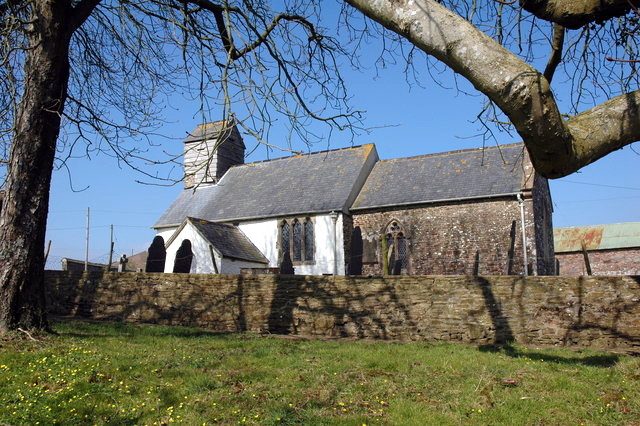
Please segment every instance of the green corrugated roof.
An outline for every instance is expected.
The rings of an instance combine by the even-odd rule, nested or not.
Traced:
[[[556,253],[577,251],[581,250],[582,241],[585,242],[587,250],[600,250],[624,248],[640,247],[640,222],[628,222],[624,223],[619,223],[600,225],[573,227],[554,228],[554,244]]]

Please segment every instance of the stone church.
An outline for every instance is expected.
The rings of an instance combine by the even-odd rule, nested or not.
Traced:
[[[227,274],[273,272],[313,275],[452,274],[494,275],[555,274],[550,192],[547,181],[535,172],[522,143],[385,160],[380,160],[374,144],[311,153],[245,164],[243,140],[235,127],[216,122],[198,126],[184,142],[184,189],[153,226],[166,251],[164,272],[221,273]]]

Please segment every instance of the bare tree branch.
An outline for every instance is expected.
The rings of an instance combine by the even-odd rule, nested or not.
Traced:
[[[346,0],[369,17],[379,22],[387,28],[401,35],[428,54],[435,57],[466,78],[479,90],[489,97],[509,118],[524,141],[537,171],[546,177],[553,178],[564,176],[571,173],[616,149],[640,139],[640,111],[636,92],[618,97],[575,118],[565,121],[560,113],[547,79],[539,72],[480,31],[470,23],[435,1],[410,2],[400,5],[388,3],[376,3],[365,0]],[[605,117],[612,122],[604,129],[583,125],[586,117]]]
[[[564,43],[565,29],[564,27],[558,24],[554,24],[553,29],[552,52],[550,56],[544,71],[543,74],[549,83],[551,83],[554,74],[557,67],[560,63],[562,58],[562,51]]]
[[[73,7],[73,11],[70,20],[70,31],[72,32],[79,28],[83,24],[93,11],[97,5],[102,1],[100,0],[82,0]]]

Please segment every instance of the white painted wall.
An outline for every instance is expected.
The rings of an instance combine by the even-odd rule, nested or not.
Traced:
[[[176,253],[181,244],[184,239],[189,239],[192,245],[193,257],[190,273],[210,274],[215,272],[211,258],[209,246],[209,242],[204,238],[200,234],[190,223],[187,223],[167,249],[165,268],[165,273],[172,273],[174,265]],[[232,274],[239,274],[241,268],[251,268],[264,267],[264,264],[259,263],[222,258],[214,249],[214,254],[217,267],[219,273]]]
[[[269,261],[268,267],[278,267],[278,249],[277,245],[278,237],[278,219],[264,219],[266,220],[255,221],[251,221],[239,223],[238,227],[261,252]]]
[[[156,236],[160,236],[164,239],[164,243],[166,244],[170,237],[171,237],[178,227],[179,226],[173,226],[175,227],[161,228],[156,229]]]
[[[333,261],[334,257],[333,244],[333,223],[329,214],[314,216],[315,263],[311,265],[294,265],[295,273],[301,275],[312,275],[333,274]],[[270,267],[278,267],[278,226],[281,221],[274,219],[266,219],[268,220],[244,222],[238,225],[241,230],[268,259]],[[341,212],[336,223],[337,237],[336,241],[337,249],[337,274],[341,275],[345,274],[343,223]]]
[[[182,243],[183,240],[188,239],[191,241],[193,254],[194,254],[190,272],[193,273],[213,273],[213,267],[207,241],[199,234],[191,224],[187,223],[186,225],[179,233],[166,250],[165,273],[172,273],[174,265],[176,253]],[[220,266],[220,258],[216,256],[216,263]]]
[[[227,258],[223,258],[221,262],[221,267],[219,263],[220,273],[225,274],[240,274],[242,268],[263,268],[267,266],[266,264],[233,259]]]
[[[299,275],[313,275],[332,274],[334,266],[333,232],[334,232],[333,222],[329,214],[314,215],[315,262],[311,265],[294,265],[295,273]],[[183,240],[187,239],[191,240],[194,257],[190,273],[214,273],[207,241],[188,223],[167,249],[165,272],[172,273],[176,253]],[[269,260],[268,267],[278,267],[278,226],[280,222],[278,219],[267,219],[259,221],[250,221],[241,223],[237,226]],[[222,259],[216,252],[216,262],[220,273],[233,274],[239,274],[241,268],[252,268],[268,266],[263,264],[229,259]],[[343,214],[339,213],[336,225],[337,236],[336,240],[337,252],[337,275],[345,275],[343,220]],[[177,228],[161,228],[157,234],[164,238],[165,242],[169,240]]]
[[[295,273],[299,275],[312,275],[333,274],[334,270],[334,258],[333,233],[334,231],[333,222],[329,214],[315,216],[314,238],[315,240],[315,263],[312,265],[294,265]],[[336,225],[337,236],[336,240],[337,254],[337,275],[345,275],[344,249],[343,226],[342,214],[340,212]]]

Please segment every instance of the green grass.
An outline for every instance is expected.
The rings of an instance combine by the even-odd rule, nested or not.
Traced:
[[[446,343],[410,343],[315,341],[251,335],[218,335],[195,329],[111,323],[58,322],[53,325],[58,336],[38,336],[38,343],[26,338],[4,338],[0,343],[0,424],[214,424],[404,424],[640,424],[640,358],[586,351],[524,349],[516,346],[480,348]]]

